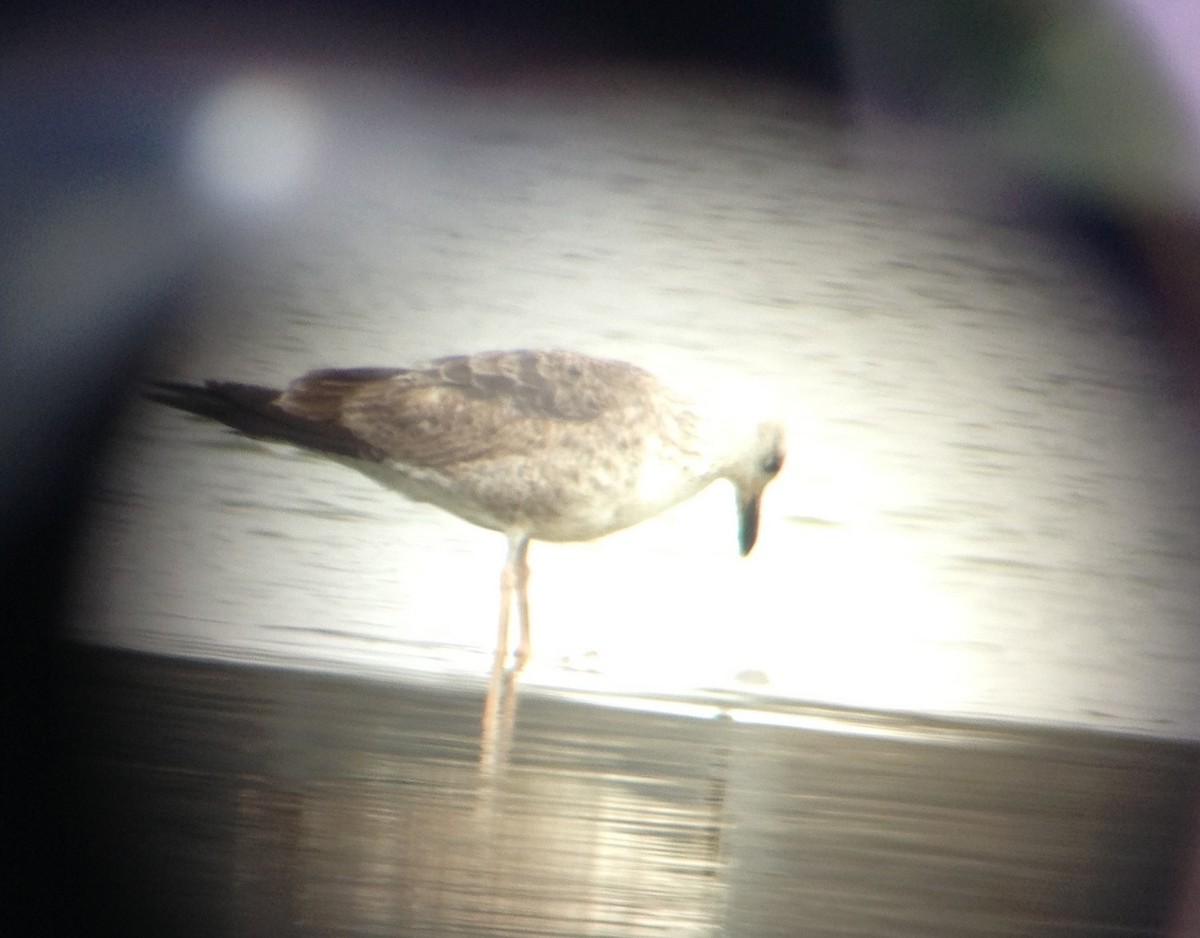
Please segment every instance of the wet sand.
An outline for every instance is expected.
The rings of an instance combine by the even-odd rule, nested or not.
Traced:
[[[527,693],[507,702],[511,737],[495,748],[480,739],[483,690],[450,690],[73,646],[65,660],[69,842],[64,845],[84,885],[78,897],[85,915],[113,919],[124,934],[441,935],[1148,935],[1158,933],[1175,902],[1200,776],[1200,747],[1194,744],[1062,729],[940,721],[821,709],[825,731],[633,712]]]

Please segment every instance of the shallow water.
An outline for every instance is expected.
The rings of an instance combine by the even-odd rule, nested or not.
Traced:
[[[1051,936],[1156,934],[1175,902],[1200,762],[1197,746],[1110,735],[896,717],[862,711],[797,708],[822,729],[638,712],[518,690],[506,740],[480,740],[482,688],[432,688],[77,648],[67,670],[80,845],[92,844],[85,866],[124,928],[148,934],[415,935],[728,935]]]
[[[792,90],[723,79],[622,73],[620,91],[585,69],[564,95],[533,85],[444,87],[388,76],[289,75],[283,84],[318,129],[310,172],[278,214],[220,235],[158,361],[159,376],[281,383],[316,365],[401,364],[445,353],[518,346],[562,346],[632,361],[726,397],[750,383],[772,396],[791,429],[788,465],[766,494],[759,545],[748,559],[737,558],[732,493],[719,486],[657,519],[590,545],[533,545],[531,589],[538,660],[526,680],[549,687],[603,686],[616,693],[760,692],[778,698],[951,715],[997,716],[1200,739],[1200,507],[1196,443],[1163,348],[1144,329],[1140,301],[1067,240],[1027,224],[984,220],[885,170],[860,164],[849,131]],[[142,402],[132,407],[94,506],[91,545],[79,578],[77,637],[94,643],[227,660],[272,661],[354,674],[483,676],[493,635],[504,541],[425,506],[414,505],[345,469],[278,447],[263,446]]]

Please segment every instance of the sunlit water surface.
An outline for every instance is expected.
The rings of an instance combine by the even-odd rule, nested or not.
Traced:
[[[1200,506],[1194,446],[1164,353],[1139,328],[1138,300],[1052,234],[975,219],[854,158],[853,142],[820,110],[777,88],[644,75],[607,89],[602,76],[581,73],[563,94],[535,86],[440,88],[385,79],[292,76],[216,86],[191,125],[201,137],[229,124],[246,134],[259,97],[282,96],[276,119],[289,121],[287,174],[263,189],[234,137],[196,148],[194,191],[218,212],[261,211],[220,242],[157,366],[165,378],[221,377],[275,385],[318,365],[403,364],[450,352],[551,345],[633,361],[708,393],[769,395],[790,427],[788,466],[767,492],[758,547],[745,561],[737,556],[732,492],[720,484],[660,518],[592,544],[532,546],[535,659],[524,686],[602,691],[645,702],[681,699],[767,711],[791,701],[1092,726],[1200,738]],[[86,642],[181,655],[426,681],[483,679],[495,628],[504,540],[291,448],[261,445],[144,401],[134,403],[98,495],[77,600],[77,636]]]

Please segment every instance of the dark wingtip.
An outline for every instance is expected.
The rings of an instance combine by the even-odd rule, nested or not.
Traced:
[[[154,402],[165,404],[169,406],[182,406],[183,402],[205,396],[205,386],[180,382],[164,381],[151,381],[142,391],[143,397]]]
[[[282,391],[271,387],[210,380],[201,384],[167,381],[152,381],[142,392],[147,399],[189,413],[216,421],[253,438],[285,442],[327,454],[367,458],[373,451],[348,429],[332,421],[313,419],[284,410],[278,403]]]
[[[143,396],[148,400],[216,421],[246,432],[262,429],[264,418],[270,416],[270,406],[280,392],[269,388],[212,381],[193,383],[155,380],[143,389]]]
[[[244,431],[248,431],[247,420],[251,427],[258,428],[263,417],[272,415],[272,406],[280,391],[272,388],[209,380],[202,383],[192,383],[169,381],[152,381],[143,392],[144,397],[156,403],[215,420]]]

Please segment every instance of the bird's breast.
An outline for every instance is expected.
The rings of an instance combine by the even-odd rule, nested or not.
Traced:
[[[693,495],[711,480],[676,447],[662,446],[656,439],[627,434],[623,428],[610,428],[607,446],[583,445],[587,441],[568,438],[517,454],[504,453],[432,468],[393,462],[356,464],[356,468],[387,487],[420,501],[431,503],[474,524],[499,531],[521,530],[537,539],[553,541],[587,541],[636,524]]]

